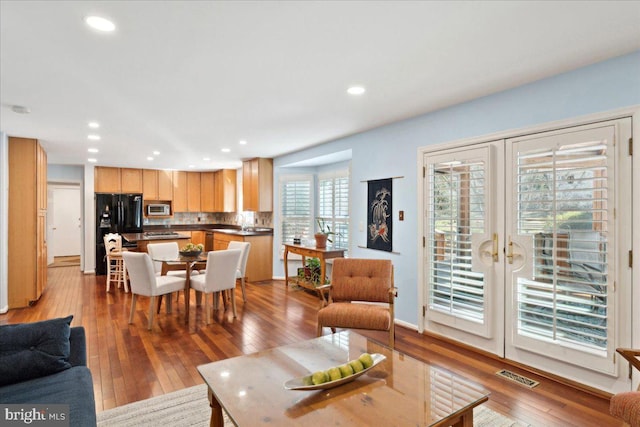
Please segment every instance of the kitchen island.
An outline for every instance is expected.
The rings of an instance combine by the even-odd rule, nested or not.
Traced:
[[[137,251],[142,252],[147,252],[147,245],[150,243],[162,243],[177,242],[180,248],[191,242],[191,235],[169,231],[153,231],[155,232],[131,233],[126,233],[122,234],[123,239],[130,243],[137,243]]]

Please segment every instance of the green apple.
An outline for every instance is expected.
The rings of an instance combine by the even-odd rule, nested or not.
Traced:
[[[372,366],[374,362],[372,356],[368,353],[363,353],[359,358],[360,362],[361,362],[365,369],[370,367]]]
[[[312,382],[314,385],[318,385],[327,382],[327,377],[325,372],[323,371],[320,371],[313,373],[311,377]]]
[[[313,385],[312,378],[311,376],[306,376],[302,378],[302,381],[304,386],[308,386]]]
[[[346,364],[339,366],[339,368],[342,378],[348,377],[354,373],[353,369],[350,364]]]
[[[361,361],[357,359],[350,361],[349,364],[353,369],[354,373],[357,373],[363,370],[365,368],[364,367]]]
[[[333,381],[341,379],[342,377],[340,370],[338,367],[332,367],[334,368],[330,368],[327,372],[330,381]]]

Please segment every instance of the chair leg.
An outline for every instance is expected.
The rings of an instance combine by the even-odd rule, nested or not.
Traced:
[[[394,332],[395,330],[393,322],[390,327],[390,331],[389,344],[391,349],[394,349],[394,338],[395,333]]]
[[[161,309],[162,299],[163,301],[163,295],[160,295],[158,298],[157,309],[156,313],[160,314],[159,313]]]
[[[241,279],[241,285],[243,300],[243,302],[246,302],[245,285],[245,279],[243,276]]]
[[[137,295],[136,294],[132,294],[131,310],[130,311],[129,324],[132,324],[133,322],[134,314],[135,312],[136,300]]]
[[[154,316],[154,311],[156,300],[154,296],[151,296],[150,299],[149,319],[148,320],[148,330],[152,329],[153,320]]]
[[[235,293],[235,289],[232,288],[230,291],[230,295],[232,306],[233,317],[236,318],[237,316],[236,306]]]
[[[107,267],[106,286],[106,292],[109,292],[110,288],[111,276],[111,261],[109,257],[107,257]]]
[[[323,327],[322,326],[319,321],[317,324],[317,335],[318,337],[322,336]]]
[[[212,293],[213,297],[213,303],[214,311],[218,311],[219,307],[219,292],[214,292]]]
[[[208,296],[205,292],[204,296],[205,304],[206,319],[206,323],[208,326],[211,322],[211,309],[210,300]],[[214,293],[212,293],[211,296],[212,300],[214,297]]]

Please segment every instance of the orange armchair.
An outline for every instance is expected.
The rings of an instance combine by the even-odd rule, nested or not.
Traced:
[[[393,266],[390,260],[339,258],[333,260],[331,283],[317,288],[322,292],[329,290],[328,304],[318,311],[317,335],[321,337],[323,327],[330,327],[334,333],[336,328],[347,328],[389,331],[389,346],[393,349],[395,332],[394,321],[394,300],[397,294],[393,278]]]
[[[632,427],[640,427],[640,387],[638,391],[621,392],[614,395],[610,401],[610,414],[623,420]],[[632,366],[639,370],[640,370],[640,361],[637,356],[640,356],[640,350],[627,349],[623,348],[618,348],[616,351],[622,355]]]

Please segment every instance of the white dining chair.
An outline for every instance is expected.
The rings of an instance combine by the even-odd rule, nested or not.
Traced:
[[[211,323],[211,308],[208,296],[210,293],[214,302],[213,307],[217,311],[219,297],[222,291],[229,290],[232,304],[233,316],[237,317],[235,297],[236,276],[237,266],[241,255],[241,251],[237,249],[210,251],[207,256],[207,267],[205,273],[190,278],[190,287],[196,291],[204,294],[207,325]]]
[[[156,277],[153,264],[151,259],[147,253],[137,252],[124,252],[122,255],[127,266],[131,284],[132,300],[129,320],[129,324],[133,323],[136,303],[138,295],[146,296],[150,297],[148,327],[151,331],[155,311],[156,301],[156,297],[173,293],[182,290],[189,292],[185,289],[186,283],[186,278],[182,277],[166,275]],[[167,306],[167,313],[170,313],[170,304],[168,301]]]
[[[168,242],[166,243],[151,243],[147,245],[147,251],[153,262],[155,273],[159,277],[162,273],[162,261],[154,261],[157,259],[178,259],[179,255],[179,246],[177,242]],[[183,277],[187,277],[184,269],[180,270],[170,270],[165,274]],[[178,268],[183,268],[185,263],[179,262],[174,264]],[[191,276],[199,274],[197,270],[191,270]]]
[[[242,251],[241,255],[236,272],[236,279],[240,279],[243,299],[244,302],[246,302],[245,286],[245,281],[247,262],[250,249],[251,245],[249,242],[230,241],[227,249],[238,249]]]
[[[129,290],[127,279],[127,273],[125,264],[122,255],[123,251],[121,234],[113,233],[107,233],[103,238],[105,249],[105,254],[107,270],[106,281],[106,292],[109,292],[111,283],[112,281],[116,283],[118,288],[120,288],[122,284],[127,293]]]

